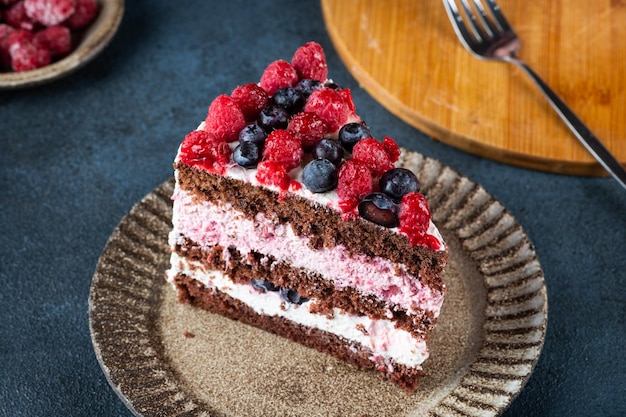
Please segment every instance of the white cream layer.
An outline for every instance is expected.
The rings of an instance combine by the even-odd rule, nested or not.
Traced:
[[[201,264],[191,262],[173,253],[171,259],[172,268],[168,272],[168,281],[173,284],[174,277],[179,272],[197,280],[209,288],[214,288],[248,305],[257,313],[262,315],[282,317],[298,324],[328,332],[371,349],[374,361],[383,363],[391,360],[409,367],[420,369],[420,365],[428,358],[429,353],[425,341],[415,339],[409,332],[396,328],[393,322],[386,320],[373,320],[365,316],[357,316],[345,313],[335,308],[333,317],[311,313],[310,308],[315,300],[310,300],[300,305],[292,304],[282,301],[278,292],[270,292],[262,293],[256,290],[250,285],[234,284],[228,276],[218,271],[206,271]]]

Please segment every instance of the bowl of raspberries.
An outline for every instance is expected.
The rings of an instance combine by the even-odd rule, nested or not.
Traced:
[[[120,24],[124,9],[124,0],[0,0],[0,88],[8,89],[32,86],[57,79],[74,71],[92,59],[109,43]]]

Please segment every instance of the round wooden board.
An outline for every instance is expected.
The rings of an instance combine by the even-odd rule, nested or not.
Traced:
[[[478,60],[469,54],[457,40],[441,2],[437,0],[396,0],[389,2],[374,0],[321,0],[326,27],[338,53],[356,79],[380,103],[409,124],[443,142],[468,152],[506,163],[545,171],[578,175],[607,175],[569,131],[528,78],[511,65]],[[500,0],[499,4],[522,40],[521,57],[542,76],[603,142],[620,161],[626,162],[626,0],[543,0],[528,2]]]

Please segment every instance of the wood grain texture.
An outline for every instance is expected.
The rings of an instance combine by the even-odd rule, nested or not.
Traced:
[[[464,49],[456,38],[441,2],[437,0],[395,0],[391,2],[372,0],[321,0],[326,26],[338,53],[352,74],[371,95],[392,112],[411,125],[445,143],[474,154],[502,162],[533,169],[575,175],[606,175],[603,169],[574,137],[527,77],[511,65],[477,60]],[[623,164],[626,159],[626,0],[541,0],[530,2],[500,0],[499,4],[522,40],[520,56],[544,78]]]

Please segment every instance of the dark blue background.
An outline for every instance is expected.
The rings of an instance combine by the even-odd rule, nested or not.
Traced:
[[[289,59],[296,47],[312,39],[325,46],[332,78],[351,88],[360,114],[373,128],[374,136],[389,135],[402,145],[438,159],[484,186],[512,212],[532,240],[545,273],[549,297],[549,322],[543,354],[525,389],[506,412],[504,416],[626,416],[626,248],[626,192],[610,179],[560,176],[511,167],[466,154],[431,139],[397,119],[360,88],[339,59],[325,30],[318,1],[226,1],[217,6],[205,1],[128,0],[121,28],[109,47],[92,62],[68,78],[36,88],[0,93],[0,416],[128,416],[132,415],[109,387],[93,353],[88,326],[87,302],[92,274],[109,235],[131,206],[172,174],[171,162],[181,138],[202,119],[212,98],[242,83],[257,80],[269,61],[279,57]]]

